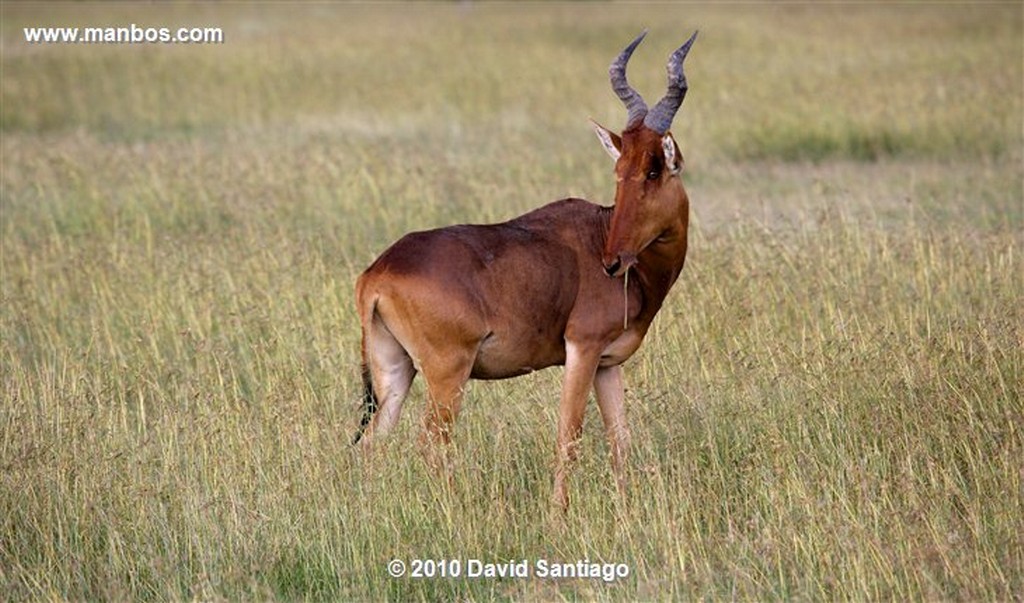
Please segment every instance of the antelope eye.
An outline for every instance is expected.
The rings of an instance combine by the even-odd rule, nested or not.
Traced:
[[[651,169],[647,174],[646,178],[649,180],[653,180],[657,179],[660,175],[660,170],[656,169]]]

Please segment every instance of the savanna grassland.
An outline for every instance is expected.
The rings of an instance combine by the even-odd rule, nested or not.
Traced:
[[[1024,149],[1022,145],[1024,17],[1020,4],[772,6],[612,5],[47,4],[2,4],[0,263],[0,591],[7,600],[474,599],[1019,600],[1024,592],[1024,281]],[[585,119],[621,129],[626,113],[607,83],[607,63],[644,26],[652,30],[630,65],[630,81],[653,103],[663,91],[665,57],[696,28],[702,32],[686,63],[691,90],[672,128],[684,154],[693,213],[688,264],[641,350],[626,365],[633,444],[628,495],[616,495],[597,409],[589,408],[568,516],[560,520],[549,507],[560,369],[471,386],[458,424],[453,481],[434,478],[416,451],[423,387],[417,383],[397,431],[370,465],[349,444],[359,417],[359,328],[353,305],[354,278],[401,233],[454,223],[504,220],[565,195],[611,203],[615,176]],[[394,579],[385,566],[395,559],[605,561],[629,566],[626,579]],[[216,45],[45,45],[25,43],[23,26],[221,26],[226,42]]]

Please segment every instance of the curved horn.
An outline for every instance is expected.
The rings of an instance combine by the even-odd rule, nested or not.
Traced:
[[[627,129],[640,121],[647,114],[648,108],[640,94],[628,84],[625,73],[627,63],[635,49],[647,34],[646,29],[630,44],[626,47],[612,63],[609,68],[609,74],[612,88],[625,105],[628,111],[627,124]]]
[[[665,95],[645,117],[644,124],[653,131],[664,134],[669,130],[673,119],[689,89],[683,68],[683,62],[697,36],[696,30],[688,41],[672,54],[667,64],[668,80],[668,88]]]

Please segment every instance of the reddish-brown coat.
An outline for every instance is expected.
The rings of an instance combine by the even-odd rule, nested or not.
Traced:
[[[686,256],[689,201],[679,176],[683,159],[670,134],[657,132],[635,122],[620,137],[594,124],[608,152],[617,158],[615,207],[602,207],[580,199],[562,199],[504,223],[488,225],[461,225],[408,234],[385,251],[357,280],[356,295],[363,332],[362,348],[366,384],[365,413],[360,430],[365,445],[394,426],[414,375],[423,372],[429,396],[422,440],[429,458],[437,462],[437,443],[446,443],[468,379],[502,379],[555,365],[565,365],[558,424],[554,501],[563,508],[567,505],[567,470],[576,453],[588,392],[595,392],[609,440],[613,466],[621,488],[624,483],[623,463],[628,445],[621,364],[636,351],[682,268]]]

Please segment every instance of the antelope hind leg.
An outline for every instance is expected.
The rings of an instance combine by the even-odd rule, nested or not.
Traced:
[[[451,479],[450,443],[452,426],[459,413],[466,383],[472,368],[473,356],[461,353],[436,353],[432,361],[423,363],[422,369],[427,385],[428,395],[426,411],[423,418],[423,428],[419,440],[421,451],[429,465],[436,470],[444,470]]]

